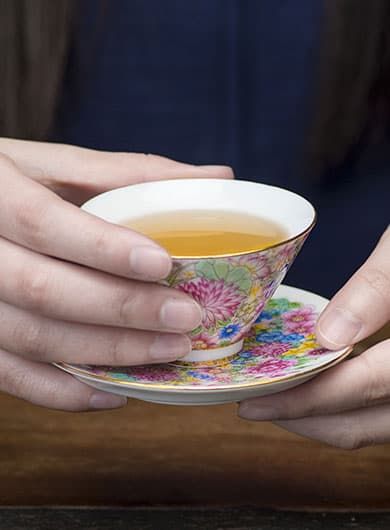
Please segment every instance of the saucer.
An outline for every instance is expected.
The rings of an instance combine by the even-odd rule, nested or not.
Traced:
[[[337,351],[331,351],[321,347],[316,341],[314,333],[315,323],[319,314],[327,304],[328,300],[313,293],[292,287],[282,285],[277,290],[246,337],[243,347],[239,353],[231,357],[201,364],[180,362],[147,366],[117,367],[74,365],[64,363],[56,364],[57,367],[73,375],[83,382],[98,389],[156,403],[182,405],[206,405],[236,402],[255,396],[263,396],[285,390],[301,384],[344,359],[352,350],[351,346]]]

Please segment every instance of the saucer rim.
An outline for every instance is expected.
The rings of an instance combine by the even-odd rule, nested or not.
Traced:
[[[184,385],[182,386],[167,384],[152,383],[144,383],[128,381],[119,381],[106,375],[91,375],[69,363],[52,363],[58,368],[75,376],[79,376],[92,381],[103,382],[120,387],[128,387],[136,389],[154,392],[158,392],[165,391],[179,393],[196,393],[219,392],[270,386],[277,383],[291,381],[303,377],[313,375],[314,377],[317,373],[329,368],[345,359],[353,350],[353,345],[334,351],[335,357],[325,363],[310,370],[298,373],[260,381],[252,381],[247,383],[239,384],[218,386],[212,385],[205,387],[200,387]],[[275,297],[287,297],[291,296],[295,293],[304,297],[308,295],[317,299],[317,303],[327,304],[330,300],[313,292],[287,285],[281,284],[271,299]],[[311,302],[302,302],[309,304]]]
[[[216,387],[211,385],[207,387],[179,387],[176,385],[159,385],[150,383],[141,383],[124,381],[120,382],[107,376],[94,376],[88,375],[74,367],[68,368],[66,364],[54,363],[54,366],[74,376],[92,381],[109,384],[121,388],[125,387],[140,390],[157,393],[166,392],[180,394],[200,394],[230,392],[241,391],[247,389],[253,389],[261,387],[272,387],[273,384],[288,382],[315,375],[335,366],[348,357],[353,352],[353,346],[349,346],[342,352],[337,351],[340,355],[328,362],[312,370],[288,376],[258,382],[246,383],[239,385],[229,385]]]

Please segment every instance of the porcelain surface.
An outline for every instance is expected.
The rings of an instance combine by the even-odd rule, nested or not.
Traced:
[[[271,186],[250,182],[230,180],[198,179],[154,182],[125,187],[104,193],[86,202],[83,209],[110,222],[119,223],[154,213],[198,209],[243,212],[271,220],[282,226],[287,239],[268,248],[248,252],[219,256],[173,257],[173,268],[165,284],[188,294],[194,298],[202,309],[203,318],[200,326],[191,333],[192,351],[186,358],[188,362],[220,359],[238,352],[242,347],[242,341],[270,298],[281,283],[315,223],[315,211],[311,204],[303,198],[287,190]]]
[[[315,323],[319,314],[326,305],[328,300],[312,293],[286,286],[280,286],[274,296],[268,303],[246,336],[242,350],[232,357],[200,364],[185,362],[134,367],[118,367],[86,366],[62,364],[58,366],[76,376],[85,382],[101,389],[155,402],[177,404],[209,404],[231,402],[258,395],[265,395],[289,388],[307,380],[346,357],[351,352],[350,347],[337,351],[326,350],[317,343],[314,333]]]

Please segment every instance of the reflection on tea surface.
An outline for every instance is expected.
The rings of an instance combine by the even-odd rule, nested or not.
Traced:
[[[153,239],[166,249],[172,256],[189,257],[214,256],[244,252],[257,251],[276,244],[288,238],[282,227],[273,221],[244,213],[240,213],[228,211],[185,210],[150,215],[140,218],[122,221],[122,224]]]

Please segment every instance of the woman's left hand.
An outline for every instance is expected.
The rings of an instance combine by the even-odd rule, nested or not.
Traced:
[[[359,356],[340,364],[307,383],[284,392],[261,398],[256,398],[242,402],[239,408],[239,415],[247,420],[270,421],[292,432],[344,449],[354,449],[370,445],[390,442],[390,338],[372,347]],[[390,320],[390,228],[382,237],[375,250],[364,264],[335,296],[321,315],[317,325],[317,336],[320,343],[329,349],[338,349],[362,340],[377,331]]]

